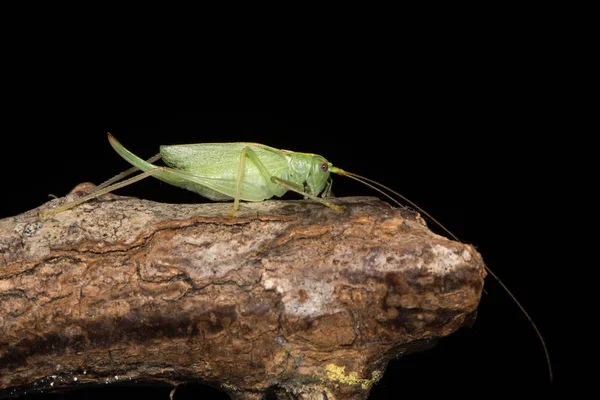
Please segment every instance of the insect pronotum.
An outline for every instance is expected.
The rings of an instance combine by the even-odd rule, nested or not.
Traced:
[[[95,188],[93,192],[74,201],[39,214],[42,218],[60,213],[101,195],[129,185],[150,176],[170,184],[190,190],[214,201],[234,200],[229,216],[234,217],[241,201],[262,201],[276,196],[280,197],[288,191],[295,192],[333,209],[338,212],[343,212],[343,208],[328,201],[325,197],[330,193],[332,173],[349,177],[377,191],[398,205],[403,206],[392,194],[401,199],[429,218],[454,239],[460,242],[457,236],[420,207],[394,190],[375,181],[336,167],[320,155],[281,150],[257,143],[216,143],[160,146],[160,153],[147,160],[143,160],[126,149],[109,133],[108,138],[113,149],[134,167],[112,178]],[[541,333],[531,317],[514,295],[492,270],[485,266],[486,270],[501,286],[512,299],[532,325],[542,345],[546,358],[550,380],[554,380],[548,349]],[[157,166],[152,163],[162,159],[166,166]],[[123,179],[137,171],[143,172],[124,181]]]

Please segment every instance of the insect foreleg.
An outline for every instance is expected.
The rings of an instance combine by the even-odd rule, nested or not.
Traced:
[[[328,207],[340,213],[343,212],[344,208],[321,198],[308,193],[301,191],[303,190],[298,190],[297,186],[291,182],[272,176],[270,179],[272,182],[277,184],[288,190],[292,191],[307,197]]]
[[[331,178],[329,178],[326,183],[325,189],[322,192],[320,196],[324,198],[329,197],[335,197],[332,191],[332,187],[333,181]]]
[[[148,177],[166,168],[161,167],[157,167],[142,173],[129,179],[117,183],[112,185],[106,186],[102,189],[93,191],[93,192],[74,201],[58,207],[57,208],[39,213],[39,217],[43,218],[60,213],[99,196],[104,194],[129,185]]]

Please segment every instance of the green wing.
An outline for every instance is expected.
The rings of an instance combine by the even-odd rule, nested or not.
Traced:
[[[212,200],[226,200],[235,197],[237,172],[241,152],[244,147],[250,146],[272,176],[282,177],[287,167],[287,159],[279,150],[258,144],[250,143],[224,143],[222,144],[200,144],[161,146],[160,154],[164,161],[170,168],[166,168],[152,176],[165,182],[197,193]],[[247,159],[245,165],[245,171],[241,189],[241,199],[248,201],[259,201],[270,198],[274,195],[281,196],[284,191],[280,193],[274,193],[268,188],[267,180],[271,177],[264,177],[253,162]],[[127,150],[114,137],[108,136],[112,146],[123,158],[141,170],[146,171],[157,166],[146,162]]]
[[[287,168],[287,160],[281,151],[270,147],[254,143],[211,143],[207,144],[169,145],[160,147],[160,153],[164,162],[171,167],[204,177],[217,178],[236,178],[240,154],[244,147],[250,147],[258,157],[269,172],[277,176]],[[253,175],[259,170],[254,164],[247,162],[245,175]]]
[[[197,182],[232,198],[235,194],[235,187],[241,151],[245,147],[250,147],[257,156],[271,176],[282,177],[288,167],[287,158],[282,152],[274,148],[254,143],[209,143],[205,144],[171,145],[161,146],[160,153],[163,160],[167,165],[175,169],[180,170],[192,175],[203,182]],[[254,201],[260,201],[283,193],[273,193],[269,190],[267,180],[271,177],[263,177],[258,168],[251,160],[247,159],[245,163],[245,169],[241,192],[241,200]]]

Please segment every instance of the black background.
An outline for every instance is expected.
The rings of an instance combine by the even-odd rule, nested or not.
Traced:
[[[105,111],[13,106],[7,111],[3,129],[3,181],[1,217],[16,215],[46,202],[50,193],[62,196],[78,183],[86,181],[99,183],[130,166],[111,149],[105,134],[110,131],[126,147],[141,157],[149,157],[157,153],[159,145],[208,142],[250,141],[290,150],[321,154],[336,166],[369,177],[395,189],[425,209],[464,241],[475,245],[489,267],[499,275],[533,317],[545,337],[552,357],[556,381],[560,382],[563,376],[556,315],[559,311],[553,261],[538,256],[540,242],[547,240],[545,246],[551,246],[554,234],[549,219],[544,147],[549,140],[537,122],[553,117],[520,96],[513,96],[499,85],[488,89],[499,91],[499,96],[482,95],[475,84],[466,93],[456,96],[459,86],[446,88],[434,84],[419,90],[413,88],[412,97],[391,108],[372,110],[285,112],[166,112],[158,110],[131,111],[126,109]],[[384,377],[372,390],[371,399],[395,398],[394,393],[427,389],[433,391],[443,388],[444,393],[462,393],[468,377],[469,385],[482,388],[499,387],[508,388],[544,386],[548,384],[547,367],[541,345],[532,328],[517,307],[492,278],[488,276],[476,323],[442,340],[435,348],[391,362]],[[150,178],[117,192],[160,202],[187,203],[207,201],[193,194]],[[48,398],[99,398],[142,395],[147,399],[165,399],[170,388],[101,387],[54,395]],[[379,195],[348,178],[333,176],[335,196]],[[218,392],[201,385],[188,385],[178,390],[177,398],[217,398]]]

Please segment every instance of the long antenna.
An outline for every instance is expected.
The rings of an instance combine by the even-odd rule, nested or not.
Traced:
[[[331,172],[351,178],[373,189],[382,194],[401,207],[404,207],[400,202],[382,189],[384,189],[395,195],[412,206],[435,223],[453,238],[457,241],[463,243],[460,239],[442,224],[420,207],[404,196],[390,188],[378,182],[362,176],[332,166],[330,169]],[[548,368],[550,382],[553,382],[553,373],[549,353],[544,339],[539,329],[529,314],[515,296],[495,273],[488,267],[484,264],[486,271],[496,280],[515,303],[528,320],[535,331],[542,345],[545,355]]]

